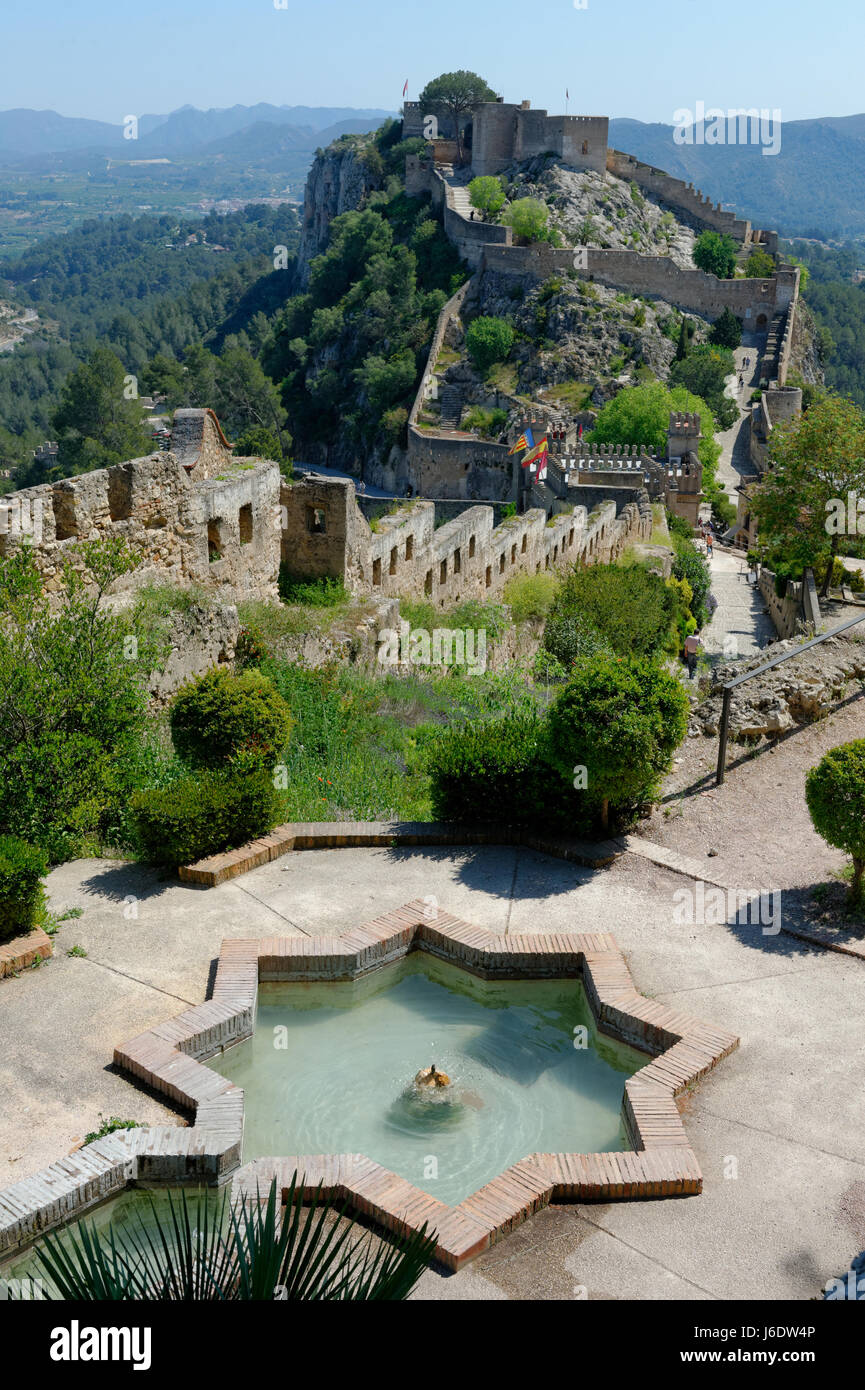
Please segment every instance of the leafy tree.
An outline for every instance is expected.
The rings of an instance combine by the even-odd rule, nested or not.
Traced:
[[[66,474],[80,473],[144,455],[150,449],[150,440],[142,425],[142,408],[136,395],[130,399],[128,392],[137,388],[129,381],[120,360],[108,348],[97,348],[84,363],[73,372],[64,385],[60,404],[52,419],[59,446],[59,461]]]
[[[693,324],[684,315],[681,320],[675,356],[675,362],[681,362],[686,356],[688,351],[693,330]]]
[[[262,427],[251,427],[238,437],[233,447],[233,454],[242,457],[256,457],[273,460],[279,462],[283,462],[282,448],[276,434]],[[287,435],[283,434],[284,440]]]
[[[277,1288],[286,1301],[405,1301],[433,1256],[436,1240],[425,1224],[418,1232],[378,1242],[367,1232],[357,1238],[358,1225],[322,1197],[321,1187],[303,1201],[303,1177],[294,1172],[280,1221],[281,1196],[273,1179],[263,1204],[242,1202],[232,1211],[226,1194],[216,1208],[205,1193],[195,1198],[169,1196],[170,1210],[164,1217],[154,1204],[149,1226],[97,1229],[92,1223],[42,1237],[36,1255],[46,1276],[49,1297],[77,1301],[273,1301]],[[335,1227],[335,1214],[343,1218]]]
[[[501,209],[505,201],[505,195],[500,178],[493,176],[477,176],[470,181],[468,188],[469,196],[473,206],[482,212],[493,215]]]
[[[277,387],[267,376],[258,361],[241,344],[229,343],[216,363],[214,408],[225,428],[233,431],[254,428],[276,431],[281,451],[284,456],[291,444],[291,436],[283,432],[286,416]]]
[[[731,278],[734,272],[738,253],[737,243],[728,235],[706,230],[700,234],[695,243],[692,254],[695,265],[700,269],[721,279]]]
[[[751,278],[769,278],[775,274],[775,261],[772,255],[760,249],[756,249],[750,253],[745,265],[745,276]]]
[[[520,241],[533,242],[542,240],[548,224],[548,211],[544,203],[537,199],[527,197],[517,200],[510,205],[502,219],[505,224],[511,226],[515,235]]]
[[[822,556],[833,561],[848,530],[847,495],[852,492],[858,498],[865,496],[865,416],[851,400],[829,393],[816,401],[798,420],[777,427],[772,436],[772,466],[758,484],[753,485],[750,495],[751,509],[758,522],[763,543],[773,549],[780,549],[788,563],[810,566]],[[828,593],[833,564],[828,562],[821,594]]]
[[[729,349],[707,344],[701,344],[690,351],[682,361],[674,362],[670,371],[670,383],[675,386],[682,386],[708,404],[717,422],[722,429],[730,427],[739,417],[738,405],[725,392],[727,377],[735,371],[735,361]]]
[[[806,779],[806,801],[815,829],[829,844],[849,854],[853,861],[853,876],[850,892],[851,904],[859,906],[865,899],[865,738],[835,747],[827,752],[818,765],[810,770]]]
[[[600,807],[603,829],[609,828],[610,812],[628,810],[653,795],[687,729],[689,699],[679,679],[648,659],[599,655],[576,667],[568,684],[552,705],[548,718],[549,760],[570,783],[576,766],[586,767],[586,795]]]
[[[443,74],[426,84],[418,99],[423,110],[430,110],[437,105],[444,106],[451,116],[455,127],[460,157],[462,157],[462,138],[460,126],[461,120],[478,105],[496,100],[496,94],[478,74],[468,70],[459,70]]]
[[[626,388],[601,408],[590,438],[591,443],[614,443],[642,445],[662,456],[666,451],[670,411],[697,412],[701,420],[701,437],[698,453],[706,475],[711,479],[720,450],[713,437],[714,422],[711,410],[705,402],[680,385],[669,389],[656,380],[640,386]]]
[[[480,316],[472,321],[466,333],[466,344],[469,355],[479,371],[486,373],[495,363],[506,359],[514,342],[514,330],[506,320],[492,316]]]
[[[121,541],[77,544],[61,562],[63,584],[54,607],[49,603],[31,547],[23,547],[0,563],[0,832],[11,832],[45,848],[55,862],[89,847],[125,796],[145,727],[146,683],[153,651],[144,632],[131,632],[129,620],[105,611],[104,595],[114,581],[137,566],[138,560]]]
[[[672,568],[672,577],[680,583],[686,583],[691,591],[691,599],[688,605],[696,621],[696,628],[702,628],[708,620],[707,600],[711,584],[711,573],[707,563],[697,551],[690,537],[674,533],[672,537],[675,553]]]
[[[718,346],[730,349],[735,349],[741,344],[742,336],[742,323],[729,307],[725,307],[722,313],[712,326],[709,335],[709,341]]]

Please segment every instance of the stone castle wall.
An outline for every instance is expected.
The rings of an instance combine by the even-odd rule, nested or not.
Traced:
[[[491,102],[481,104],[474,112],[472,136],[472,172],[478,175],[496,174],[513,162],[523,161],[548,152],[556,155],[571,167],[605,172],[607,152],[608,117],[550,115],[544,110],[532,110],[527,103],[518,104]]]
[[[608,148],[605,168],[618,177],[635,183],[686,218],[695,219],[702,226],[733,237],[746,244],[751,238],[751,225],[749,221],[738,218],[734,212],[724,210],[719,203],[714,203],[692,184],[686,183],[621,151]],[[765,249],[770,250],[768,244],[764,242]]]
[[[457,517],[435,529],[435,503],[419,499],[378,520],[374,531],[358,508],[351,481],[314,477],[283,487],[283,558],[299,573],[339,577],[354,594],[386,597],[402,596],[428,599],[442,609],[469,599],[500,598],[506,581],[515,574],[540,572],[567,564],[607,562],[618,557],[628,545],[651,538],[653,514],[647,496],[641,491],[618,507],[614,501],[603,501],[590,516],[582,505],[548,520],[544,511],[536,509],[494,525],[493,508],[481,505],[468,508]]]
[[[278,503],[280,474],[276,462],[233,458],[213,412],[202,410],[177,411],[172,450],[6,495],[0,501],[0,558],[11,554],[22,545],[32,546],[48,592],[57,592],[62,584],[62,561],[68,558],[82,568],[74,549],[83,541],[113,537],[123,538],[141,557],[139,568],[116,583],[118,591],[167,580],[180,585],[199,584],[226,597],[265,597],[276,593],[280,552]]]
[[[728,307],[745,321],[745,326],[766,328],[778,306],[778,297],[786,298],[786,284],[780,286],[778,278],[721,280],[698,269],[682,269],[668,257],[643,255],[638,252],[587,247],[585,269],[574,269],[574,250],[535,244],[525,247],[484,245],[483,268],[501,273],[544,280],[573,270],[578,276],[633,293],[659,297],[681,308],[696,312],[710,319],[716,318]]]

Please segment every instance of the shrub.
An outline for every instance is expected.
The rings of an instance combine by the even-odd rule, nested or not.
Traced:
[[[495,363],[506,359],[514,342],[514,329],[503,319],[491,316],[480,316],[472,321],[466,333],[466,344],[469,355],[476,368],[482,372],[488,371]]]
[[[47,872],[47,857],[42,850],[15,836],[3,834],[0,838],[0,941],[7,940],[30,931],[36,923],[44,898],[41,880]]]
[[[175,867],[232,848],[257,838],[271,829],[277,818],[277,798],[271,775],[265,768],[241,762],[237,767],[220,771],[207,770],[186,776],[167,788],[154,788],[133,793],[131,807],[141,843],[151,861]]]
[[[550,612],[544,644],[566,665],[571,665],[562,644],[570,630],[561,620],[566,619],[573,625],[579,640],[591,641],[591,631],[617,655],[650,656],[668,648],[676,614],[676,597],[661,578],[639,565],[625,566],[610,564],[575,569],[565,578]]]
[[[532,817],[529,789],[537,762],[542,720],[532,715],[516,715],[501,720],[470,724],[446,730],[427,753],[427,768],[432,784],[431,794],[434,817],[444,820],[473,821],[495,819],[507,823]]]
[[[468,188],[468,194],[473,207],[483,212],[495,214],[504,206],[505,196],[501,180],[494,176],[477,176],[470,181]]]
[[[548,717],[549,759],[565,779],[572,779],[576,766],[586,767],[586,798],[599,808],[603,828],[608,828],[611,810],[619,816],[653,795],[687,729],[689,699],[679,680],[650,661],[633,658],[598,656],[581,665],[553,704]]]
[[[806,778],[806,801],[815,829],[831,845],[850,855],[853,861],[853,876],[850,892],[851,903],[859,906],[865,899],[865,739],[859,739],[830,749],[817,766],[810,770]]]
[[[502,218],[503,223],[511,226],[516,237],[520,240],[532,242],[542,239],[547,228],[548,212],[544,203],[537,199],[527,197],[518,200],[511,204]]]
[[[288,741],[292,723],[289,708],[270,680],[255,669],[249,669],[238,675],[216,667],[182,687],[171,703],[169,718],[173,743],[178,756],[194,767],[215,768],[240,755],[251,756],[271,767]]]
[[[672,567],[672,576],[678,580],[687,580],[691,587],[693,594],[691,609],[699,627],[703,627],[708,619],[706,602],[711,583],[711,574],[707,563],[698,553],[690,540],[686,541],[674,535],[675,556]]]
[[[558,581],[554,575],[544,572],[532,575],[519,575],[509,580],[504,589],[504,600],[510,607],[514,621],[521,622],[544,617],[553,603],[558,585]]]
[[[543,648],[568,672],[578,663],[601,654],[611,654],[611,649],[587,616],[578,612],[554,612],[548,618],[544,629]]]

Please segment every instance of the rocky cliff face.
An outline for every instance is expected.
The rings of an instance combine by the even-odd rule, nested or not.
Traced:
[[[337,143],[317,156],[308,174],[305,191],[302,228],[297,258],[297,284],[300,289],[308,283],[310,262],[326,249],[330,222],[339,214],[360,208],[370,190],[378,186],[380,180],[366,165],[363,159],[363,146],[356,143],[345,145]]]

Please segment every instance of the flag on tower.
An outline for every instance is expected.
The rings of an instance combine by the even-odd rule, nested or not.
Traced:
[[[406,80],[404,86],[402,95],[404,99],[407,94],[408,88],[408,80]]]
[[[539,445],[526,454],[522,460],[522,466],[527,467],[535,463],[546,465],[548,442],[545,436]]]
[[[509,456],[526,449],[532,449],[534,446],[534,441],[531,429],[528,426],[525,431],[508,451]]]

